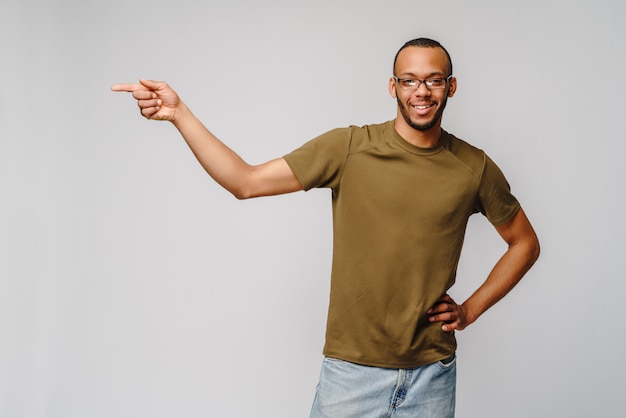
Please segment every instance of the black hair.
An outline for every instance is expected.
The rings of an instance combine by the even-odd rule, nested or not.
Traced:
[[[404,44],[398,51],[395,56],[393,65],[394,73],[395,75],[395,69],[396,63],[399,53],[403,50],[408,47],[414,47],[437,48],[441,48],[445,53],[448,59],[449,65],[449,74],[447,75],[452,75],[453,73],[452,61],[450,55],[446,49],[437,41],[427,38],[418,38],[409,41]]]

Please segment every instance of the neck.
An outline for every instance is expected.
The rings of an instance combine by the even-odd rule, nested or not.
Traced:
[[[422,148],[431,148],[437,145],[441,136],[441,130],[440,123],[426,130],[418,130],[413,128],[402,122],[401,117],[395,119],[394,125],[397,132],[404,140],[415,146]]]

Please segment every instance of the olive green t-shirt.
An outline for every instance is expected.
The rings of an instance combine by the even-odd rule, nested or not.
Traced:
[[[440,323],[429,323],[426,312],[454,283],[468,218],[474,213],[482,212],[494,226],[504,223],[512,218],[520,207],[500,169],[480,150],[444,131],[437,145],[429,149],[418,148],[401,138],[394,128],[394,120],[382,124],[335,129],[312,140],[284,157],[306,191],[315,188],[330,188],[332,192],[333,226],[333,253],[331,286],[324,355],[364,365],[394,368],[417,367],[447,358],[457,349],[454,333],[443,333]]]

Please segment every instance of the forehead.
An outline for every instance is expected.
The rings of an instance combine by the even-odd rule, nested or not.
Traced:
[[[396,75],[411,75],[428,76],[436,74],[448,75],[449,69],[449,65],[447,57],[443,49],[438,47],[424,47],[410,46],[403,49],[398,55],[394,69]]]

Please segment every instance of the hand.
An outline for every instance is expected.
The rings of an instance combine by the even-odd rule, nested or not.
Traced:
[[[469,324],[466,310],[463,305],[458,305],[447,293],[439,300],[427,312],[430,322],[443,322],[442,329],[445,332],[450,332],[454,330],[464,330]]]
[[[140,80],[140,84],[116,84],[111,87],[112,91],[125,92],[131,92],[141,110],[141,114],[148,119],[157,120],[165,120],[174,121],[178,107],[181,102],[179,97],[176,93],[167,83],[148,80]]]

